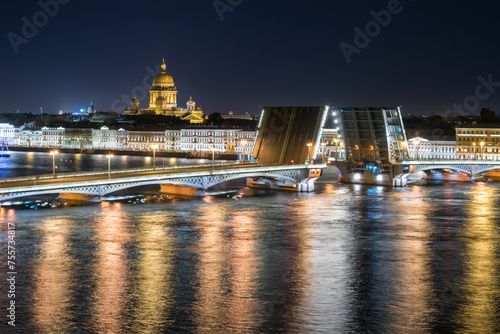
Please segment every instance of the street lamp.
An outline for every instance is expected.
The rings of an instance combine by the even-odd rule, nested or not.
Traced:
[[[153,151],[153,167],[156,168],[155,155],[155,149],[158,148],[158,145],[154,144],[152,145],[151,146],[151,147]]]
[[[421,141],[418,140],[414,141],[415,146],[416,144],[416,155],[415,160],[418,160],[418,151],[420,142]]]
[[[483,151],[484,142],[482,142],[480,143],[481,149],[481,160],[484,160]]]
[[[473,146],[474,156],[474,160],[476,160],[476,144],[477,143],[473,142]]]
[[[55,157],[58,153],[58,151],[51,151],[50,153],[53,157],[53,175],[55,178]]]
[[[337,161],[338,157],[338,144],[339,140],[336,138],[334,139],[335,145],[335,161]]]
[[[215,168],[214,165],[214,156],[215,148],[213,147],[210,149],[212,153],[212,162],[213,172]]]
[[[243,164],[245,163],[246,157],[246,146],[247,142],[246,140],[242,140],[242,143],[241,141],[243,148]]]
[[[308,151],[308,163],[311,164],[311,149],[312,143],[307,143]]]
[[[108,176],[109,180],[111,178],[110,173],[110,163],[111,159],[113,156],[113,154],[107,154],[106,156],[108,160]]]
[[[326,145],[326,143],[324,142],[320,144],[322,147],[322,164],[324,164],[324,149]]]

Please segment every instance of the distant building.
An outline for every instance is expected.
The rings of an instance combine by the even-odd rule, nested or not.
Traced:
[[[93,148],[92,132],[93,130],[89,128],[64,128],[62,143],[60,147],[66,148],[85,149],[89,149]],[[53,144],[49,146],[54,146]]]
[[[495,111],[492,111],[488,108],[482,108],[480,112],[480,116],[481,122],[491,122],[496,120],[496,115]]]
[[[110,130],[108,127],[104,126],[99,129],[92,129],[92,147],[95,149],[127,149],[127,131],[121,128],[117,130]]]
[[[3,142],[10,146],[11,145],[15,145],[16,141],[16,138],[19,131],[19,129],[16,129],[13,125],[6,123],[0,123],[0,144]]]
[[[443,140],[435,141],[420,137],[415,137],[408,140],[408,151],[410,159],[419,160],[456,160],[456,141],[449,141]]]
[[[231,110],[227,113],[229,114],[221,114],[221,117],[224,119],[235,119],[250,120],[254,120],[259,117],[257,117],[250,115],[247,111],[244,115],[234,114],[232,110]]]
[[[479,123],[475,124],[464,124],[456,128],[457,148],[457,159],[474,160],[500,160],[500,124],[490,124]]]
[[[63,147],[63,142],[64,138],[65,128],[61,127],[55,128],[44,127],[40,130],[42,131],[42,135],[41,146],[50,147]]]
[[[203,123],[203,112],[201,108],[196,108],[196,104],[192,97],[190,99],[187,103],[187,108],[185,109],[179,108],[177,102],[177,87],[176,87],[172,76],[167,72],[165,63],[163,58],[160,72],[154,77],[150,92],[150,96],[149,107],[146,109],[140,109],[139,101],[134,97],[129,108],[126,109],[124,113],[129,115],[144,114],[154,114],[178,117],[184,120],[188,120],[192,123]]]

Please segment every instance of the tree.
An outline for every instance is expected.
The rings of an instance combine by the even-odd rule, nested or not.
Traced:
[[[217,126],[220,125],[225,121],[220,114],[221,113],[216,112],[209,115],[207,120],[207,124],[212,124]]]

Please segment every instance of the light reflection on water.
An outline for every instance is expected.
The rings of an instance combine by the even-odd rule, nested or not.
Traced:
[[[322,179],[315,194],[280,193],[270,196],[244,197],[240,199],[206,197],[202,200],[136,205],[116,203],[104,203],[98,206],[38,211],[3,211],[0,217],[2,254],[5,248],[7,221],[15,221],[22,262],[19,272],[19,326],[29,332],[62,332],[80,329],[93,333],[124,333],[133,332],[156,333],[173,331],[202,333],[289,332],[379,332],[396,333],[419,332],[500,332],[500,315],[499,244],[500,239],[499,184],[459,184],[394,188],[332,184]],[[3,310],[7,302],[5,281],[2,275],[0,303]],[[0,265],[5,268],[6,256],[0,256]]]
[[[480,328],[482,333],[491,333],[498,332],[499,321],[500,291],[498,248],[500,239],[499,228],[499,215],[496,189],[483,185],[473,189],[470,193],[471,200],[474,204],[474,210],[470,207],[465,211],[469,221],[464,231],[465,247],[464,279],[463,284],[464,290],[464,306],[461,311],[461,324],[465,332],[473,332]]]
[[[95,237],[90,241],[97,245],[95,260],[90,270],[93,274],[94,292],[91,299],[93,303],[91,312],[92,316],[91,323],[97,332],[117,333],[128,320],[124,313],[130,301],[128,297],[131,283],[129,278],[131,274],[130,263],[127,258],[125,245],[130,242],[132,235],[130,217],[125,217],[126,213],[121,209],[121,205],[118,203],[112,206],[105,206],[99,214],[95,215]]]

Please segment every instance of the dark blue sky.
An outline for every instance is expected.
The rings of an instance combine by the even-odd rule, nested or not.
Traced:
[[[183,107],[191,94],[206,113],[226,112],[231,108],[237,113],[260,113],[259,105],[306,105],[361,106],[402,105],[405,114],[442,114],[454,104],[462,104],[467,97],[473,103],[479,75],[500,83],[499,2],[495,0],[465,1],[400,0],[399,14],[391,14],[391,23],[374,33],[368,46],[359,49],[359,54],[352,54],[348,64],[339,46],[342,42],[354,45],[355,26],[364,30],[367,23],[374,20],[370,12],[385,9],[393,1],[365,0],[347,1],[242,0],[240,4],[225,12],[222,22],[211,0],[113,1],[71,0],[43,25],[43,14],[37,16],[42,23],[37,33],[18,46],[17,54],[9,40],[9,32],[22,37],[23,16],[33,23],[33,16],[42,9],[37,1],[5,0],[0,18],[0,25],[3,36],[0,53],[2,70],[0,112],[37,112],[42,105],[47,112],[72,112],[93,102],[99,111],[123,109],[122,95],[129,96],[142,90],[144,78],[149,85],[152,79],[146,67],[155,68],[165,58],[168,72],[173,76],[178,90],[178,104]],[[483,91],[480,106],[500,111],[500,87],[492,87],[493,92]],[[141,107],[147,107],[148,97],[141,99]],[[220,0],[221,3],[238,3],[238,0]]]

